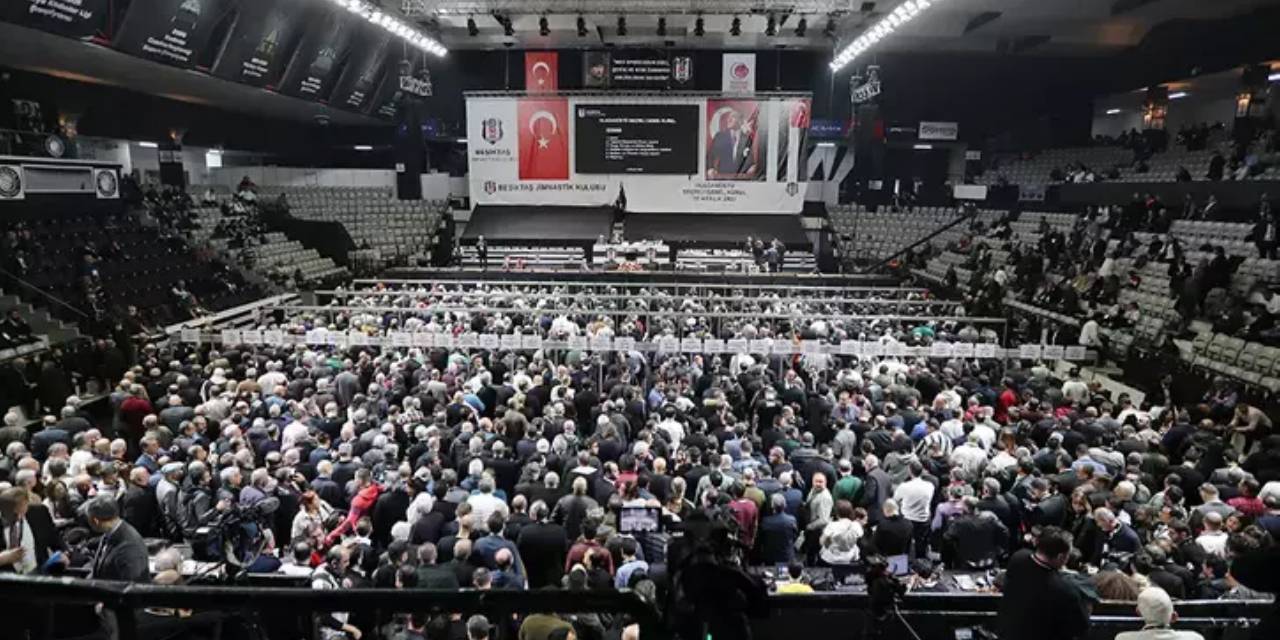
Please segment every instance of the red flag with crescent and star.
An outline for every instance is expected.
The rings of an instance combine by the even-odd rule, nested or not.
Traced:
[[[519,153],[519,179],[524,180],[565,180],[569,178],[568,104],[566,99],[525,99],[518,102],[517,113]]]
[[[531,93],[555,93],[558,89],[558,52],[525,52],[526,90]]]

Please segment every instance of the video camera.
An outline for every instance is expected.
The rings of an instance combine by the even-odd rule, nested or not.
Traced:
[[[207,562],[225,562],[234,566],[243,568],[251,566],[267,547],[272,517],[281,504],[277,498],[269,497],[250,505],[235,505],[220,514],[207,525],[197,529],[191,541],[195,560]]]

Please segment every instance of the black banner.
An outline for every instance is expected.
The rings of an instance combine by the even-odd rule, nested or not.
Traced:
[[[689,175],[698,173],[698,151],[699,109],[697,105],[655,104],[651,105],[579,104],[576,108],[576,142],[575,153],[576,169],[579,174],[666,174]]]
[[[351,45],[360,24],[351,19],[349,11],[326,7],[322,18],[317,21],[322,27],[307,31],[299,44],[284,76],[278,85],[281,92],[297,97],[321,100],[327,100],[337,77],[351,53]]]
[[[256,0],[242,3],[229,37],[213,70],[213,75],[255,86],[272,86],[280,76],[288,60],[288,54],[296,43],[302,28],[309,23],[308,8],[312,5],[301,0]]]
[[[0,19],[9,22],[71,37],[90,37],[103,34],[107,28],[110,0],[3,0],[0,4]]]
[[[628,51],[624,50],[608,54],[606,59],[609,67],[609,82],[611,86],[621,88],[684,88],[693,86],[693,59],[689,54],[663,51],[638,50]],[[583,58],[590,64],[591,57],[589,55]]]
[[[344,109],[367,112],[382,79],[391,35],[377,27],[362,25],[361,35],[355,38],[352,55],[336,85],[329,104]]]
[[[223,19],[230,0],[133,0],[115,41],[115,47],[123,52],[181,67],[190,67],[194,65],[198,55],[207,45],[217,23]]]

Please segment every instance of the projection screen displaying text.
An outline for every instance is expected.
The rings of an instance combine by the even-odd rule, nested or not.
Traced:
[[[661,174],[688,175],[698,173],[699,107],[695,105],[579,104],[576,109],[575,165],[579,174]]]

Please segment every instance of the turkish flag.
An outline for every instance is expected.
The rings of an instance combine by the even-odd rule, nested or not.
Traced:
[[[568,107],[566,99],[523,99],[518,102],[517,112],[519,155],[519,179],[524,180],[567,180],[569,176]]]
[[[558,91],[558,52],[525,52],[526,90],[531,93],[554,92]]]
[[[810,126],[810,104],[808,100],[799,100],[792,103],[790,118],[790,127],[798,129],[808,129]]]

